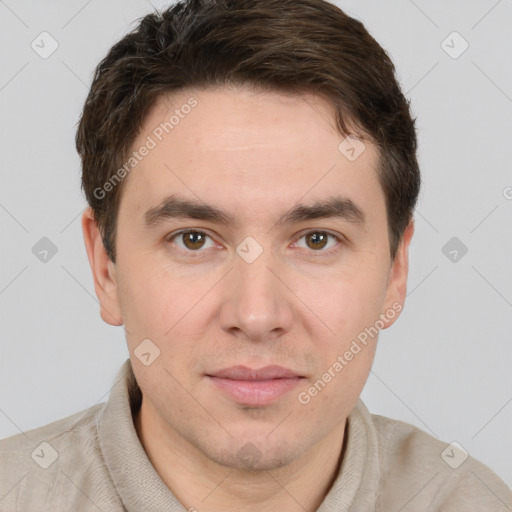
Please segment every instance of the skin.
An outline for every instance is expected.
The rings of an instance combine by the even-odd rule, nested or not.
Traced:
[[[143,395],[142,407],[135,419],[137,433],[154,467],[182,504],[200,511],[313,511],[321,504],[339,470],[346,420],[358,399],[371,369],[377,340],[375,336],[306,406],[297,400],[298,393],[309,389],[350,346],[358,334],[395,306],[404,304],[408,267],[408,250],[413,231],[413,222],[407,227],[394,261],[390,258],[385,199],[375,171],[378,155],[375,146],[367,142],[365,151],[352,163],[337,148],[344,138],[335,128],[333,106],[313,93],[299,96],[223,87],[184,91],[159,100],[147,115],[133,148],[139,148],[155,128],[193,95],[199,103],[136,167],[125,181],[118,214],[117,259],[115,266],[106,255],[91,209],[85,211],[81,222],[103,320],[112,325],[124,325],[133,369]],[[246,407],[228,398],[204,374],[237,364],[255,368],[276,364],[293,369],[305,377],[297,388],[265,406]],[[150,230],[144,226],[144,213],[172,193],[211,204],[236,216],[238,226],[226,226],[217,222],[183,218],[166,220]],[[363,227],[340,218],[323,218],[276,226],[277,217],[299,202],[309,204],[338,192],[353,200],[365,214],[366,223]],[[264,251],[253,263],[246,263],[235,250],[248,235],[254,238]],[[160,356],[147,367],[133,354],[139,343],[148,338],[160,349]],[[204,229],[207,233],[203,247],[171,235],[182,229]],[[236,455],[249,441],[259,450],[260,458],[252,466]],[[341,239],[330,238],[325,248],[304,235],[325,230]],[[399,317],[398,313],[384,323],[386,329]]]

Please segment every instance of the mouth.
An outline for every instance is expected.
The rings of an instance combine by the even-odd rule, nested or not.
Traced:
[[[253,369],[243,366],[235,366],[216,371],[206,375],[207,379],[233,401],[243,405],[260,406],[271,404],[299,385],[306,377],[301,375],[290,369],[274,365],[258,369]]]

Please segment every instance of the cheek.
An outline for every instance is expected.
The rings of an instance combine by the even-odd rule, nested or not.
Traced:
[[[165,279],[153,269],[141,263],[123,267],[123,271],[118,274],[118,294],[128,341],[130,348],[135,344],[145,338],[157,340],[173,325],[174,311],[176,310],[175,297],[180,295],[177,289],[173,288],[173,282]]]
[[[142,257],[138,264],[131,265],[133,272],[122,272],[118,284],[118,289],[128,345],[131,352],[145,339],[150,339],[161,351],[162,361],[172,358],[180,361],[187,358],[187,352],[192,351],[204,334],[208,321],[215,307],[212,302],[209,293],[219,278],[213,274],[200,278],[196,275],[185,277],[178,271],[171,272],[163,266],[153,263],[147,264],[153,260],[148,255],[145,262]]]
[[[339,348],[343,346],[367,327],[374,325],[380,314],[385,296],[386,273],[383,267],[371,262],[367,262],[363,265],[353,265],[335,273],[333,272],[324,279],[296,279],[302,281],[300,297],[304,297],[304,302],[314,315],[313,319],[320,326],[314,330],[318,336],[321,328],[323,333],[322,338],[326,340],[330,340]]]

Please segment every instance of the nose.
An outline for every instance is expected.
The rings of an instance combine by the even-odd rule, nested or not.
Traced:
[[[283,270],[276,264],[271,255],[265,251],[254,261],[250,264],[237,256],[233,269],[227,276],[225,286],[226,291],[220,313],[220,323],[223,330],[243,340],[260,341],[277,338],[290,330],[294,321],[293,294],[285,284],[287,280]]]

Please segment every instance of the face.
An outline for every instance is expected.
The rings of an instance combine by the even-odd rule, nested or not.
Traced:
[[[385,199],[377,178],[377,149],[368,142],[359,157],[338,147],[344,138],[334,127],[334,108],[316,95],[294,96],[236,88],[212,88],[184,91],[159,101],[151,110],[132,149],[149,148],[125,178],[118,215],[116,265],[108,261],[98,236],[85,235],[103,318],[113,325],[124,324],[134,373],[141,388],[145,414],[171,436],[191,445],[210,460],[232,468],[273,469],[293,462],[343,425],[356,403],[370,371],[377,340],[376,329],[389,327],[397,319],[404,299],[407,274],[407,251],[413,225],[409,227],[393,264],[390,259]],[[172,128],[166,124],[177,109]]]

